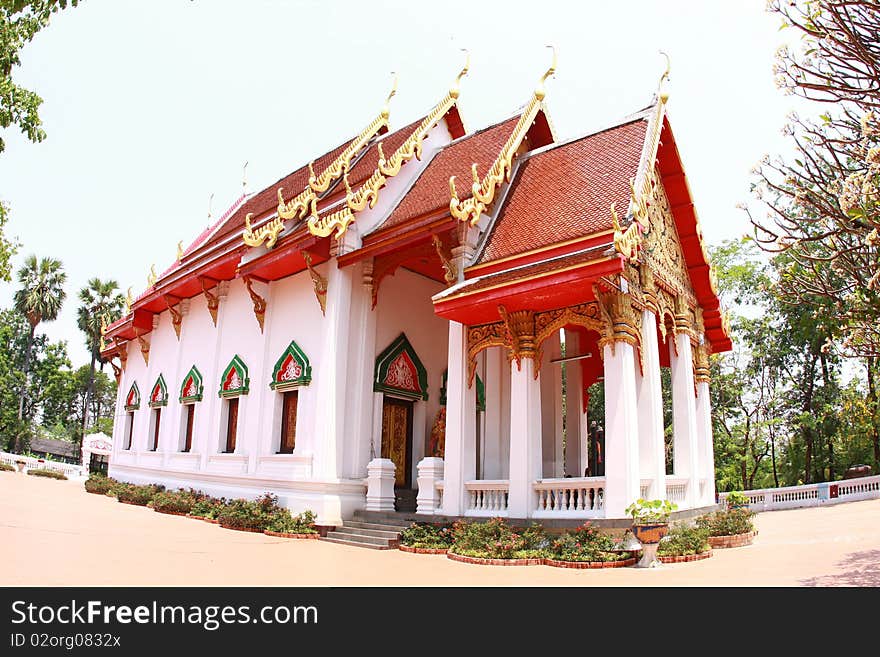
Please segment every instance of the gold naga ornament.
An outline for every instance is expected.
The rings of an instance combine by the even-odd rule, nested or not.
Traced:
[[[374,209],[379,197],[379,192],[389,179],[397,175],[405,164],[414,158],[421,161],[423,141],[443,116],[456,105],[460,92],[459,87],[461,79],[468,73],[470,62],[468,50],[464,50],[466,57],[465,65],[460,71],[448,93],[433,108],[410,135],[394,152],[391,156],[386,158],[381,141],[377,146],[379,157],[377,167],[369,178],[354,192],[351,187],[348,178],[348,167],[344,169],[343,178],[346,190],[346,206],[321,218],[323,230],[337,230],[335,238],[339,239],[355,219],[355,213],[367,208]]]
[[[150,272],[147,278],[148,287],[153,287],[158,279],[158,276],[155,270],[155,264],[151,264]]]
[[[462,221],[470,221],[471,226],[475,226],[484,212],[493,202],[498,187],[504,182],[510,182],[513,159],[539,111],[543,109],[543,100],[545,96],[544,82],[555,74],[557,65],[556,52],[554,46],[548,46],[552,51],[552,63],[540,79],[534,94],[522,114],[513,131],[486,175],[480,181],[476,163],[472,163],[472,176],[471,197],[461,200],[458,195],[455,183],[456,176],[451,176],[449,182],[451,199],[449,206],[451,215]]]
[[[134,301],[132,294],[132,287],[127,288],[127,292],[122,312],[122,316],[126,316],[130,314],[132,305]]]

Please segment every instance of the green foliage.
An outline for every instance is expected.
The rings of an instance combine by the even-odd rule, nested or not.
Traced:
[[[84,483],[85,490],[91,493],[102,494],[107,494],[113,489],[114,485],[120,483],[113,479],[99,473],[93,473]]]
[[[0,462],[0,471],[13,471],[13,473],[16,469],[14,466],[4,462]]]
[[[748,533],[754,531],[754,525],[752,519],[755,514],[748,509],[736,508],[712,513],[701,516],[696,519],[697,527],[707,530],[710,536],[727,536]]]
[[[228,502],[225,498],[215,498],[208,496],[198,498],[190,510],[189,515],[201,517],[209,519],[217,519],[222,510],[227,506]]]
[[[115,489],[117,499],[122,502],[145,506],[149,504],[156,495],[164,490],[164,486],[152,484],[148,485],[122,484]]]
[[[449,549],[453,543],[453,526],[448,523],[437,523],[417,522],[400,532],[400,541],[401,545],[417,548],[432,549]]]
[[[671,527],[666,536],[662,538],[659,544],[657,554],[663,556],[683,556],[697,554],[708,551],[710,547],[708,540],[710,534],[708,528],[701,526],[694,526],[687,523],[677,523]]]
[[[9,209],[7,205],[0,200],[0,281],[10,282],[12,270],[11,259],[17,252],[20,245],[17,240],[7,238],[5,234],[5,228],[9,218]]]
[[[299,534],[310,534],[317,533],[314,524],[316,516],[311,510],[307,510],[295,516],[286,509],[280,507],[272,515],[265,528],[266,530],[280,533]]]
[[[58,471],[47,469],[29,469],[26,474],[30,475],[49,478],[61,480],[67,480],[68,478],[62,473]]]
[[[654,524],[666,522],[670,514],[678,508],[676,504],[668,500],[664,499],[646,500],[640,497],[637,501],[631,504],[625,509],[625,513],[633,518],[633,524]]]
[[[458,521],[453,524],[453,536],[450,551],[456,554],[481,558],[507,559],[524,558],[539,558],[546,555],[545,551],[550,545],[543,528],[538,524],[525,529],[512,528],[503,518],[493,518],[486,522]]]
[[[631,554],[627,552],[614,552],[617,544],[612,537],[597,530],[588,522],[573,530],[567,531],[552,541],[549,551],[549,556],[555,560],[577,562],[601,562],[616,561],[630,558]]]
[[[289,515],[289,511],[278,505],[278,496],[268,492],[256,500],[233,499],[221,510],[217,518],[222,526],[231,528],[264,531],[275,520],[281,521],[280,516]]]
[[[196,497],[191,491],[179,490],[167,491],[160,492],[153,496],[150,504],[155,511],[164,512],[189,513],[196,502]]]
[[[748,506],[750,503],[749,498],[741,491],[732,491],[726,495],[726,502],[728,507],[743,506]]]

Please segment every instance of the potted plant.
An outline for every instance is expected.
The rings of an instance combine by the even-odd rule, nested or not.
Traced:
[[[23,472],[27,462],[21,459],[17,459],[15,462],[18,472]]]
[[[677,505],[667,500],[646,500],[640,497],[637,501],[627,507],[625,512],[633,518],[633,534],[640,543],[647,544],[653,544],[658,543],[668,531],[668,519],[671,512],[677,509]]]
[[[749,499],[742,491],[732,491],[727,494],[725,499],[728,509],[733,509],[748,508],[750,503]]]

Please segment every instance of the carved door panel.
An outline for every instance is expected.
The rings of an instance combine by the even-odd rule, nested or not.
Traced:
[[[412,402],[385,397],[383,407],[382,438],[382,458],[387,458],[393,461],[395,465],[395,488],[411,488],[411,467],[412,419]]]

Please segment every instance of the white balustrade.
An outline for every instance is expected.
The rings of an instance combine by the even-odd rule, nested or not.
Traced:
[[[3,452],[0,452],[0,462],[6,463],[15,466],[18,461],[25,461],[24,471],[35,469],[47,469],[63,473],[66,477],[84,477],[88,476],[88,471],[82,465],[53,461]]]
[[[438,498],[437,507],[438,511],[443,509],[443,504],[444,484],[444,480],[440,480],[435,482],[435,488],[437,492]]]
[[[679,509],[683,507],[687,499],[687,488],[690,481],[686,478],[667,475],[665,484],[666,486],[666,499],[678,505]]]
[[[651,479],[640,479],[640,490],[639,497],[643,499],[649,499],[650,495],[651,486],[653,482]]]
[[[880,475],[831,482],[823,482],[798,486],[742,491],[749,500],[749,506],[752,511],[762,511],[820,506],[844,502],[880,498]],[[719,493],[719,502],[725,503],[728,493]]]
[[[533,487],[536,494],[537,502],[533,517],[540,518],[583,518],[604,517],[605,477],[587,477],[585,478],[565,478],[543,479],[536,482]]]
[[[467,503],[466,516],[503,517],[508,514],[508,502],[509,482],[505,480],[477,480],[465,482],[465,488],[467,495]]]

